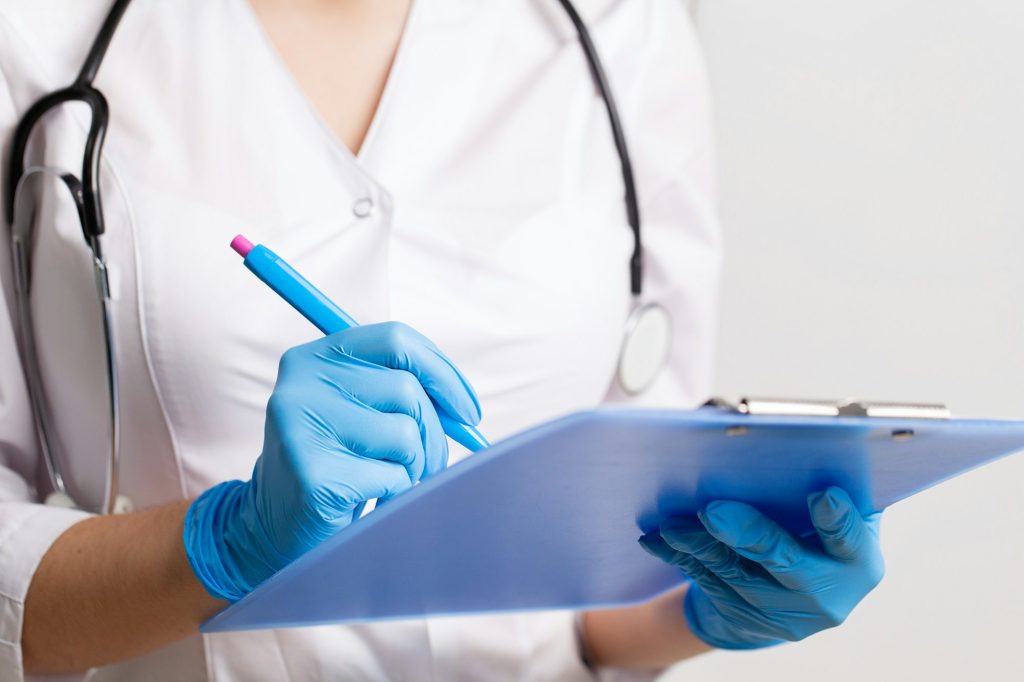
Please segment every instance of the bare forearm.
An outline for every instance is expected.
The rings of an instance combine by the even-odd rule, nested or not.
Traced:
[[[586,612],[583,619],[583,633],[584,645],[591,660],[597,665],[624,668],[659,669],[711,650],[711,648],[695,637],[687,625],[683,614],[682,599],[686,588],[682,588],[639,606]]]
[[[35,574],[26,599],[22,642],[26,672],[49,673],[76,671],[137,656],[193,634],[204,619],[226,605],[208,595],[193,574],[186,558],[181,538],[187,501],[126,515],[90,518],[73,526],[60,536],[43,558]]]

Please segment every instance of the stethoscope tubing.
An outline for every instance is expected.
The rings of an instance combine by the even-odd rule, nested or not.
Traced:
[[[67,102],[83,102],[91,108],[92,117],[82,168],[82,181],[74,189],[84,237],[91,251],[103,318],[111,409],[112,446],[108,466],[108,479],[101,511],[111,514],[118,505],[120,408],[109,292],[106,275],[106,265],[100,246],[100,237],[106,232],[98,180],[103,146],[109,119],[109,106],[104,96],[93,84],[105,55],[131,0],[115,0],[94,41],[73,85],[44,96],[29,109],[16,128],[8,168],[8,199],[6,213],[8,224],[14,225],[19,184],[26,175],[25,157],[31,131],[48,111]],[[627,222],[633,234],[633,249],[629,260],[631,305],[623,347],[628,345],[639,314],[650,307],[641,305],[643,286],[643,249],[640,211],[632,163],[620,114],[609,80],[596,46],[585,23],[570,0],[557,0],[575,28],[591,74],[606,111],[622,173]],[[33,332],[29,328],[24,337],[25,354],[30,376],[29,386],[36,425],[51,481],[57,493],[73,499],[62,473],[60,459],[54,447],[53,429],[45,409],[45,397]],[[31,238],[23,235],[14,247],[22,269],[27,278]],[[31,313],[28,303],[30,277],[19,295],[19,315],[31,325]],[[624,386],[628,394],[635,394],[647,386],[639,388]],[[622,352],[616,377],[621,377]]]

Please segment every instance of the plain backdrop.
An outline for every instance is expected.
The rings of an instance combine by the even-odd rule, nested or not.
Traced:
[[[959,416],[1024,417],[1024,2],[1001,0],[701,0],[696,15],[709,62],[717,108],[722,208],[726,247],[717,378],[717,393],[734,398],[741,394],[947,402]],[[987,680],[1024,681],[1024,458],[1022,453],[892,507],[882,526],[889,575],[842,627],[797,644],[757,653],[717,653],[675,668],[666,680],[823,682]]]

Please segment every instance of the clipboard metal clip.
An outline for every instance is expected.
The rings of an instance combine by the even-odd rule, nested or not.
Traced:
[[[943,404],[872,402],[850,399],[836,401],[820,400],[796,400],[788,399],[743,397],[735,405],[717,396],[705,403],[705,407],[713,407],[751,416],[851,417],[862,417],[942,420],[951,418],[951,411]]]

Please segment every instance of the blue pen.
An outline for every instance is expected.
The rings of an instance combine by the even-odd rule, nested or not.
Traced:
[[[245,266],[326,335],[359,325],[356,321],[347,314],[273,251],[261,245],[254,245],[242,235],[238,235],[231,241],[231,247],[243,257]],[[435,404],[440,421],[444,431],[450,438],[472,451],[477,451],[489,446],[488,441],[473,427],[454,420]]]

